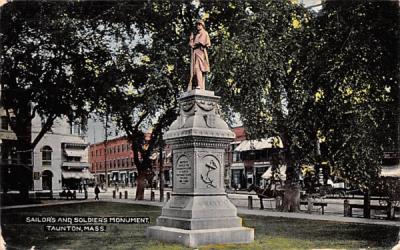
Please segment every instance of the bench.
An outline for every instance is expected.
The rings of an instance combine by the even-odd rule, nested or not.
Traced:
[[[46,198],[47,199],[53,199],[53,193],[50,189],[50,191],[36,191],[35,194],[35,198],[38,199]]]
[[[69,199],[76,199],[76,191],[72,192],[68,192],[62,191],[64,192],[60,192],[59,195],[60,199],[65,198],[68,200]]]
[[[321,207],[321,213],[324,214],[325,208],[326,206],[327,208],[327,203],[325,202],[311,202],[312,206],[315,207],[313,206],[317,207]],[[307,205],[308,207],[308,201],[302,201],[301,200],[300,205]]]
[[[387,206],[375,205],[370,205],[370,210],[377,210],[386,211],[387,213],[387,218],[389,219],[394,218],[394,212],[399,212],[400,210],[400,208],[398,207],[390,206],[392,207]],[[352,217],[353,212],[351,211],[354,209],[364,209],[364,204],[347,204],[347,210],[346,207],[346,203],[345,205],[344,212],[344,216]]]

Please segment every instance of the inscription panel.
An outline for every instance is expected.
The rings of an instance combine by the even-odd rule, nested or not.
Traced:
[[[190,162],[187,156],[186,155],[182,155],[177,161],[175,166],[174,169],[174,184],[176,188],[182,188],[184,189],[193,187],[193,176]]]
[[[204,201],[199,204],[200,207],[207,208],[213,208],[224,207],[228,205],[229,204],[227,200],[211,200],[207,201]]]

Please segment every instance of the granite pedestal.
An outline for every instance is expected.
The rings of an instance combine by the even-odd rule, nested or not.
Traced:
[[[152,239],[180,243],[190,247],[196,247],[200,245],[231,243],[251,243],[254,239],[254,229],[242,227],[242,220],[237,215],[237,209],[228,199],[224,189],[224,158],[225,150],[234,138],[234,134],[220,117],[218,107],[219,97],[214,95],[213,91],[199,90],[194,90],[184,93],[179,100],[180,106],[180,114],[177,120],[173,123],[164,137],[168,144],[172,145],[173,153],[173,191],[170,199],[163,208],[161,216],[157,220],[157,226],[149,227],[147,231],[147,236]]]

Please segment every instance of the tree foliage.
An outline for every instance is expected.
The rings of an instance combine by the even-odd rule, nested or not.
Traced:
[[[238,12],[233,21],[236,25],[227,31],[215,49],[213,79],[217,93],[223,96],[223,100],[231,106],[232,110],[240,113],[243,122],[251,138],[261,138],[267,136],[280,136],[286,149],[284,159],[287,165],[292,166],[299,163],[309,151],[309,146],[301,148],[298,137],[310,135],[303,130],[307,128],[303,121],[308,122],[302,114],[308,97],[302,87],[295,84],[292,64],[297,58],[301,43],[301,37],[311,17],[305,9],[288,1],[257,1],[244,4],[231,3]]]
[[[56,3],[52,2],[13,2],[4,6],[1,13],[1,75],[3,106],[16,117],[12,126],[19,139],[28,138],[26,129],[36,111],[45,120],[41,136],[50,128],[54,119],[66,115],[71,119],[84,118],[95,108],[111,116],[126,133],[131,143],[139,173],[148,173],[151,166],[150,155],[162,138],[162,133],[176,117],[178,96],[186,87],[189,77],[190,53],[188,39],[196,19],[204,18],[213,45],[210,50],[211,72],[207,87],[221,96],[226,116],[238,112],[251,138],[279,136],[284,144],[283,162],[288,166],[290,179],[296,181],[299,167],[304,164],[319,164],[326,160],[338,176],[358,186],[367,187],[367,182],[377,176],[384,144],[396,149],[399,142],[392,136],[397,128],[392,121],[399,117],[398,40],[398,4],[394,2],[346,1],[327,1],[318,15],[291,1],[260,0],[256,1],[201,1],[197,6],[191,1],[93,1]],[[40,137],[33,140],[25,139],[31,149]],[[152,131],[151,137],[145,137],[146,131]]]
[[[303,164],[319,165],[323,161],[327,161],[335,174],[355,186],[367,188],[370,181],[378,176],[383,145],[396,147],[395,119],[398,119],[398,49],[398,4],[394,2],[342,1],[327,1],[321,13],[315,15],[288,1],[257,1],[237,4],[233,2],[228,5],[241,10],[230,19],[241,25],[231,25],[225,32],[215,49],[213,79],[214,89],[220,94],[230,110],[241,114],[242,121],[252,137],[279,136],[283,141],[285,149],[284,159],[285,163],[296,170]]]
[[[384,148],[394,149],[399,146],[396,141],[398,134],[395,130],[398,117],[398,98],[399,88],[398,67],[399,7],[397,2],[346,1],[328,1],[313,24],[312,31],[312,39],[309,43],[312,50],[301,64],[305,65],[299,73],[302,84],[310,83],[312,91],[310,94],[315,97],[314,108],[315,119],[318,126],[317,134],[326,147],[324,158],[329,161],[330,165],[337,176],[356,186],[368,189],[374,185],[372,181],[378,178]]]
[[[77,118],[84,122],[96,102],[91,97],[97,96],[99,73],[98,66],[106,63],[109,58],[102,43],[96,39],[96,35],[90,28],[90,24],[82,15],[82,9],[76,8],[77,4],[68,2],[56,3],[36,1],[34,2],[14,2],[4,5],[1,10],[0,29],[0,46],[2,107],[6,112],[11,127],[17,137],[16,149],[18,153],[20,162],[27,170],[20,177],[24,184],[21,190],[27,197],[27,191],[32,180],[31,153],[44,134],[50,130],[56,118],[67,118],[72,122]],[[32,119],[38,115],[42,118],[43,126],[35,138],[31,138]]]
[[[22,142],[30,131],[24,131],[30,124],[35,115],[40,115],[45,124],[37,137],[33,138],[30,148],[34,147],[45,133],[51,128],[56,118],[67,117],[72,121],[79,118],[85,119],[90,111],[90,97],[94,96],[98,88],[99,70],[92,66],[94,62],[98,66],[106,63],[109,58],[101,41],[96,40],[95,34],[89,30],[89,24],[83,19],[79,19],[79,15],[68,11],[72,9],[72,3],[53,4],[44,2],[14,2],[4,6],[1,13],[1,72],[2,94],[2,106],[10,114],[11,128]]]
[[[103,112],[110,114],[112,118],[125,133],[132,146],[135,164],[138,171],[138,185],[136,199],[143,199],[144,179],[150,181],[153,176],[151,155],[162,141],[162,135],[165,130],[177,117],[177,98],[188,82],[190,56],[188,44],[188,39],[194,23],[194,8],[189,1],[176,1],[144,2],[129,2],[117,3],[126,7],[114,8],[107,13],[102,24],[102,32],[104,39],[109,35],[115,43],[109,48],[113,61],[104,71],[104,84],[111,82],[116,85],[109,88],[104,88],[100,101],[103,106]],[[116,20],[107,16],[124,16],[127,18]]]

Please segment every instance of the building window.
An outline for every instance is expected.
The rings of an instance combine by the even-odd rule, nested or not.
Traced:
[[[49,146],[45,146],[41,149],[42,153],[42,165],[45,166],[51,166],[52,156],[52,152],[53,152],[51,147]]]
[[[240,157],[240,152],[233,152],[233,161],[236,162],[240,161],[241,160]]]
[[[1,129],[6,130],[8,130],[8,120],[7,116],[2,116],[1,119]]]

